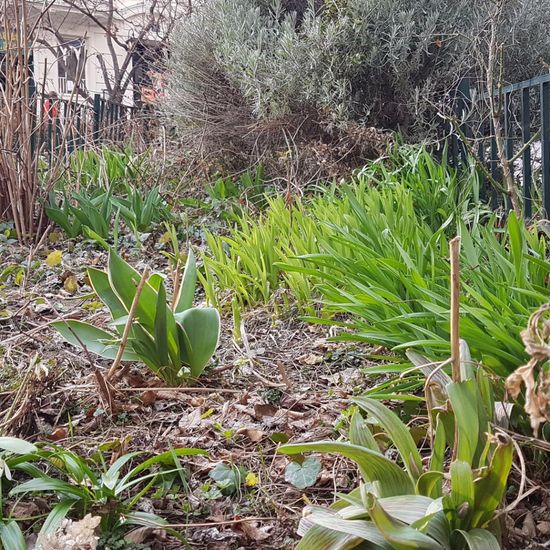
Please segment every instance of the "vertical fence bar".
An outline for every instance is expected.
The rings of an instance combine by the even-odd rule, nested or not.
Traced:
[[[496,140],[495,135],[495,130],[492,120],[490,125],[491,143],[491,174],[492,178],[496,181],[500,180],[500,177],[498,161],[498,153]],[[491,202],[494,209],[498,208],[498,201],[497,190],[493,188],[491,196]]]
[[[93,126],[93,140],[95,144],[98,144],[100,139],[100,118],[101,102],[101,98],[99,94],[95,94],[94,96],[93,113],[94,117]]]
[[[550,82],[543,82],[541,85],[541,106],[542,132],[542,167],[543,199],[547,218],[550,214]]]
[[[531,151],[531,147],[527,146],[524,150],[522,155],[523,173],[524,212],[525,218],[530,218],[532,214],[531,192],[532,180]],[[525,87],[522,92],[522,113],[521,118],[523,147],[531,140],[530,115],[530,87]]]

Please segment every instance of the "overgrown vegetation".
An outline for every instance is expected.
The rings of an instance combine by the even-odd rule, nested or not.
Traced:
[[[325,177],[354,168],[366,159],[381,153],[385,139],[375,130],[400,130],[409,141],[433,136],[440,123],[437,112],[460,80],[467,76],[477,79],[483,92],[487,79],[485,63],[491,42],[491,24],[496,4],[488,0],[473,5],[467,1],[354,0],[317,2],[272,2],[268,0],[217,0],[203,4],[191,17],[182,22],[172,38],[168,110],[189,145],[202,147],[207,154],[241,159],[245,163],[258,156],[268,156],[272,170],[285,177],[290,165],[294,176],[306,181]],[[550,44],[541,26],[549,9],[547,1],[522,0],[514,2],[499,2],[495,28],[502,59],[502,78],[509,83],[539,74],[550,57]]]

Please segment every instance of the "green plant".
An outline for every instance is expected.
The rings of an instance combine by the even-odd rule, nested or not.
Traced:
[[[283,445],[279,451],[288,454],[299,454],[312,451],[337,453],[354,461],[358,466],[363,481],[358,488],[346,495],[338,495],[338,501],[329,509],[308,506],[306,517],[309,528],[297,548],[305,550],[330,550],[337,547],[366,547],[395,549],[418,548],[433,550],[498,550],[500,546],[492,531],[497,510],[504,496],[512,463],[513,449],[511,438],[503,433],[494,433],[491,429],[494,411],[494,403],[488,377],[480,367],[476,373],[468,362],[467,352],[461,366],[461,381],[446,380],[438,385],[440,400],[427,410],[431,423],[431,455],[422,457],[407,427],[394,412],[378,401],[362,396],[352,401],[367,414],[381,432],[374,435],[358,411],[352,418],[349,436],[350,442],[325,442]],[[397,451],[402,467],[389,459],[380,450],[377,435],[388,438]],[[447,466],[446,457],[450,455],[451,459]]]
[[[104,240],[110,237],[110,226],[114,211],[112,193],[112,187],[106,191],[98,189],[90,193],[85,191],[73,193],[71,199],[64,194],[58,206],[55,193],[51,192],[45,210],[48,217],[62,228],[71,239],[86,232],[86,228]],[[73,205],[70,200],[76,202]]]
[[[192,448],[172,449],[135,464],[135,460],[144,454],[140,452],[131,452],[118,457],[110,466],[101,452],[95,453],[91,459],[86,459],[71,451],[51,444],[36,446],[14,438],[0,438],[0,448],[10,451],[9,456],[3,456],[4,471],[16,471],[31,478],[24,482],[14,481],[9,475],[7,482],[11,489],[8,496],[18,498],[22,495],[32,494],[53,493],[57,502],[43,524],[40,534],[49,534],[54,532],[64,518],[69,515],[81,518],[90,513],[101,516],[101,533],[112,535],[125,530],[128,526],[135,525],[147,527],[166,525],[166,521],[154,514],[135,511],[136,504],[160,481],[171,475],[185,476],[178,457],[204,455],[205,451]],[[6,550],[19,550],[27,547],[19,542],[24,539],[16,522],[12,520],[3,523],[0,533],[0,538]],[[47,471],[40,469],[43,464]]]
[[[402,146],[392,149],[390,158],[383,162],[371,163],[363,168],[348,186],[340,184],[318,188],[315,196],[296,200],[291,205],[282,197],[266,199],[267,207],[258,218],[244,211],[236,220],[228,235],[219,236],[207,230],[206,239],[209,249],[204,256],[204,285],[209,302],[220,305],[220,297],[228,292],[243,306],[282,301],[284,305],[296,300],[301,310],[311,314],[317,313],[313,303],[318,294],[316,287],[333,270],[329,265],[326,269],[318,263],[313,267],[299,258],[323,252],[327,243],[338,257],[354,258],[354,245],[344,238],[361,230],[364,219],[364,211],[370,212],[383,202],[384,214],[376,213],[376,229],[382,238],[390,227],[398,231],[407,231],[418,222],[433,232],[445,225],[445,235],[454,232],[457,220],[463,220],[474,226],[488,218],[487,209],[480,201],[478,195],[479,183],[475,172],[460,172],[449,166],[445,156],[437,163],[425,148]],[[401,215],[411,222],[407,225],[399,223]]]
[[[136,235],[140,232],[149,232],[153,224],[170,219],[170,213],[161,196],[158,187],[154,187],[145,194],[144,190],[129,184],[125,185],[126,198],[121,198],[115,197],[111,200],[118,210],[123,219]]]
[[[89,267],[88,277],[97,295],[110,311],[113,319],[114,332],[109,332],[86,323],[74,320],[55,321],[51,324],[70,343],[106,358],[113,359],[122,351],[121,359],[127,361],[141,361],[170,385],[177,385],[190,376],[194,378],[199,377],[217,347],[220,328],[219,312],[212,308],[200,308],[192,307],[197,278],[194,254],[190,251],[182,278],[177,279],[174,298],[168,306],[163,276],[156,272],[141,283],[142,276],[111,249],[106,272]],[[131,325],[125,348],[121,350],[123,332],[129,321]],[[135,300],[135,317],[129,320],[129,315]],[[142,291],[136,298],[139,285]]]
[[[449,349],[448,307],[450,292],[446,283],[449,277],[448,248],[445,225],[433,230],[416,215],[412,199],[401,191],[371,190],[368,200],[360,202],[348,191],[359,226],[352,231],[345,227],[333,227],[334,235],[324,243],[322,254],[301,257],[312,264],[308,271],[296,264],[285,266],[285,270],[311,272],[316,270],[325,281],[317,285],[327,310],[333,314],[350,313],[350,321],[339,323],[354,331],[341,336],[345,340],[367,342],[400,351],[410,347],[420,348],[437,358],[447,356]],[[459,220],[458,228],[463,244],[461,257],[465,272],[461,285],[461,313],[464,317],[460,335],[469,342],[473,356],[501,375],[506,375],[525,362],[526,355],[518,337],[533,309],[546,300],[549,284],[550,264],[547,260],[549,244],[536,225],[528,228],[511,213],[504,228],[498,228],[494,217],[485,225],[478,224],[469,229]]]

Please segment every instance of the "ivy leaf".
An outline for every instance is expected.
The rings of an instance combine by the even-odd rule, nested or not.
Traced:
[[[299,489],[304,489],[313,485],[314,485],[321,469],[321,464],[318,458],[311,457],[304,460],[301,464],[297,462],[292,462],[287,465],[285,472],[285,480],[294,486]]]
[[[209,477],[215,481],[218,488],[226,495],[233,494],[245,480],[246,473],[244,468],[236,466],[219,463],[209,473]]]

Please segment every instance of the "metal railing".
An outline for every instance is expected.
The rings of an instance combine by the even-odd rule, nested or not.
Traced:
[[[69,154],[76,149],[88,146],[109,143],[122,143],[131,137],[133,130],[132,124],[136,108],[105,100],[100,94],[95,94],[92,101],[86,98],[76,97],[70,99],[41,97],[38,107],[39,113],[39,136],[37,144],[41,154],[45,155],[49,160],[62,154]]]
[[[506,157],[510,162],[512,175],[522,195],[525,217],[530,218],[533,213],[533,206],[539,206],[541,215],[550,216],[550,74],[545,74],[531,79],[505,86],[494,93],[493,97],[499,105],[498,118],[502,127],[505,153]],[[466,80],[461,83],[456,95],[454,112],[456,124],[450,136],[449,148],[451,160],[456,164],[465,162],[469,151],[475,151],[477,157],[485,166],[492,179],[501,181],[502,177],[493,120],[491,113],[488,94],[477,94],[475,87]],[[486,192],[491,193],[494,206],[498,206],[503,201],[494,190],[489,190],[488,179],[484,178]]]

